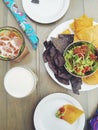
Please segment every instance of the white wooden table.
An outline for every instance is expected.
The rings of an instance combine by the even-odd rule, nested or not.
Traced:
[[[50,93],[61,92],[66,93],[73,96],[74,98],[78,100],[83,107],[85,112],[86,118],[87,119],[93,114],[97,107],[98,103],[98,88],[90,91],[88,92],[80,92],[80,95],[76,95],[72,93],[72,91],[65,89],[57,84],[51,79],[46,70],[44,64],[42,56],[43,48],[44,48],[43,43],[46,39],[50,32],[58,25],[65,21],[75,18],[79,17],[84,13],[88,15],[89,17],[93,17],[96,22],[98,22],[98,1],[96,0],[71,0],[69,9],[62,19],[54,23],[46,25],[40,24],[37,23],[29,19],[28,19],[31,24],[34,28],[39,37],[40,41],[39,45],[36,51],[33,50],[30,44],[24,34],[26,44],[28,47],[30,52],[20,63],[8,62],[0,61],[0,130],[36,130],[34,129],[33,120],[33,113],[37,104],[41,99],[47,95],[52,94]],[[24,65],[31,68],[37,74],[38,78],[38,83],[35,91],[29,96],[25,98],[21,99],[17,99],[10,96],[5,92],[3,81],[5,73],[11,68],[15,66],[24,66]],[[2,1],[3,0],[0,0],[0,27],[7,25],[13,26],[19,29],[20,29],[17,23],[11,14],[5,6]],[[17,3],[22,10],[22,7],[21,0],[16,0]],[[88,130],[86,126],[85,125],[85,130]]]

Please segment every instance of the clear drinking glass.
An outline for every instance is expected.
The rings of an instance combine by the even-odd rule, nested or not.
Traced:
[[[11,68],[5,75],[4,80],[4,85],[5,89],[7,92],[9,94],[14,97],[18,98],[22,98],[27,96],[31,94],[34,90],[36,86],[37,82],[37,80],[38,80],[36,75],[32,70],[25,67],[15,67]]]

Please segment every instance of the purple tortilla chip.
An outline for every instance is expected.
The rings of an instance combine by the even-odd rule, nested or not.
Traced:
[[[54,61],[50,61],[49,63],[48,61],[48,64],[50,68],[54,73],[55,74],[57,75],[58,71],[58,69],[53,62]]]
[[[74,38],[74,34],[60,34],[59,33],[58,38],[63,39],[65,39],[65,43],[66,42],[69,44],[73,42]]]
[[[60,67],[64,66],[65,62],[63,55],[58,51],[57,52],[54,57],[54,61],[56,65],[56,66]]]
[[[52,39],[53,44],[60,53],[63,54],[65,49],[69,44],[73,42],[74,38],[74,34],[67,34],[65,35],[61,34],[57,37],[59,38],[53,38],[52,36],[51,40]]]
[[[50,55],[49,54],[48,56],[49,52],[48,50],[45,50],[43,54],[43,59],[45,63],[51,61],[51,59]]]
[[[50,41],[46,41],[45,40],[44,45],[46,49],[49,47],[49,49],[52,45],[53,47],[53,44],[51,40]]]
[[[51,58],[54,58],[57,53],[57,51],[55,47],[53,45],[50,49],[49,53]]]
[[[45,63],[53,60],[53,59],[57,52],[56,48],[54,47],[51,41],[47,42],[46,40],[44,43],[44,44],[46,48],[46,49],[43,54],[43,58]]]
[[[64,84],[69,85],[69,80],[67,79],[60,78],[59,76],[55,74],[56,79],[60,82]]]
[[[70,79],[71,85],[72,85],[72,89],[75,94],[79,94],[79,89],[80,91],[82,83],[82,79],[77,77],[72,76]]]
[[[58,72],[58,76],[61,78],[70,80],[69,79],[71,78],[71,75],[63,68],[65,67],[61,67],[64,69],[59,68]]]

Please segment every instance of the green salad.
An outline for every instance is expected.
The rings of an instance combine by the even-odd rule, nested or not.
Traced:
[[[65,65],[65,67],[69,72],[78,76],[85,76],[90,74],[94,72],[95,72],[98,67],[98,62],[96,52],[97,51],[95,47],[94,47],[92,43],[87,42],[83,41],[79,41],[81,42],[77,42],[70,45],[66,50],[64,54],[65,63],[64,67]]]

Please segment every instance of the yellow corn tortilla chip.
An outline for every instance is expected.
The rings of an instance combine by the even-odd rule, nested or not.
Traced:
[[[84,15],[79,18],[74,19],[74,23],[75,33],[77,33],[84,29],[88,27],[93,26],[93,18],[90,18],[85,15]]]
[[[74,32],[75,30],[74,22],[70,24],[70,27]]]
[[[75,34],[74,36],[74,42],[80,41],[79,40],[78,38]]]
[[[98,25],[93,26],[88,28],[86,28],[81,31],[77,33],[77,36],[79,40],[85,40],[93,43],[93,46],[94,44],[97,49],[98,47]]]
[[[65,30],[60,34],[71,34],[70,30],[69,29],[67,29]]]
[[[90,76],[86,77],[82,79],[83,81],[84,82],[90,85],[94,85],[98,84],[98,69],[95,73]]]

